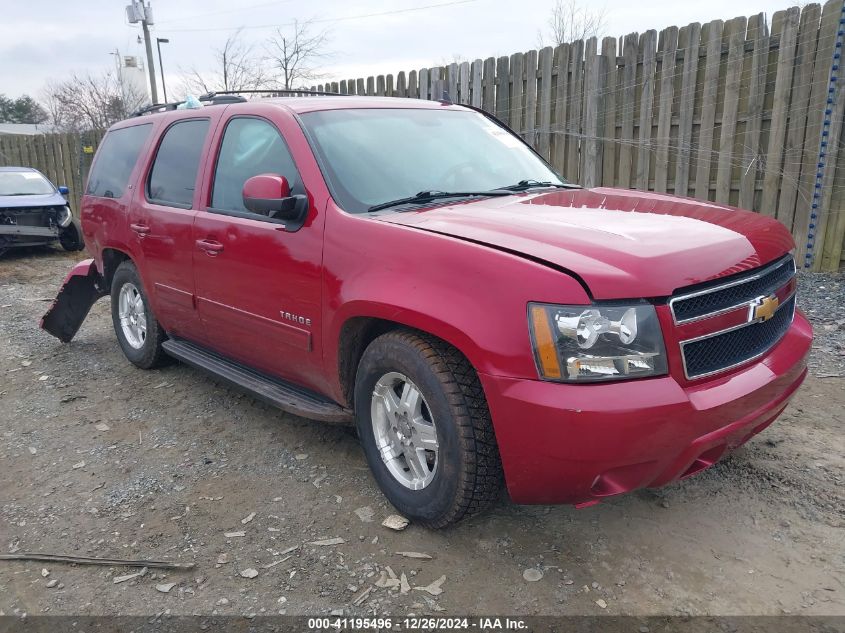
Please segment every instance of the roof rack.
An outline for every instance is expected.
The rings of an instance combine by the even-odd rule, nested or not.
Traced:
[[[338,92],[312,90],[303,88],[301,89],[251,89],[239,90],[219,91],[209,94],[224,95],[253,94],[268,94],[273,95],[282,94],[305,95],[332,96],[356,96],[354,95],[344,95]]]
[[[247,101],[244,97],[239,97],[233,92],[210,92],[198,97],[198,100],[208,105],[220,105]],[[182,104],[186,101],[179,101],[177,102],[170,102],[150,105],[135,111],[131,116],[136,117],[151,113],[176,110]]]

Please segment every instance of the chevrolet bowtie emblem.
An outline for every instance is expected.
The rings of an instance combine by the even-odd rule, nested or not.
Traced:
[[[753,301],[750,307],[749,321],[766,321],[773,317],[779,305],[779,300],[775,295],[759,297]]]

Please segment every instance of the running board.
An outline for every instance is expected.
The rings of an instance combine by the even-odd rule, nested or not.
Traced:
[[[189,365],[207,372],[219,379],[287,412],[303,417],[332,423],[351,424],[353,420],[352,412],[336,403],[320,395],[278,379],[269,377],[192,343],[178,339],[170,339],[162,343],[163,349],[171,356]]]

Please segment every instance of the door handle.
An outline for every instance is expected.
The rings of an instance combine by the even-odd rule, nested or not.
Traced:
[[[142,237],[150,233],[150,227],[146,225],[137,223],[130,224],[130,229],[141,237]]]
[[[216,256],[218,253],[222,252],[224,248],[223,244],[213,240],[205,239],[199,239],[201,240],[196,240],[196,244],[201,250],[205,251],[208,255],[212,256]]]

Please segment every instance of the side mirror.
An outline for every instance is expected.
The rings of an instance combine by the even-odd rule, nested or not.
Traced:
[[[285,177],[274,174],[261,174],[250,178],[244,183],[242,194],[244,206],[250,211],[267,216],[270,218],[284,221],[285,229],[289,231],[295,231],[303,225],[308,208],[308,203],[306,195],[291,195],[290,184]]]
[[[62,185],[58,187],[58,191],[61,195],[66,196],[69,194],[69,188],[66,186]]]

